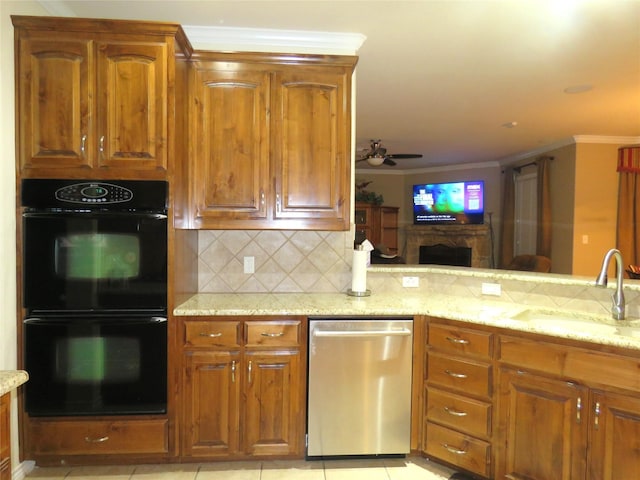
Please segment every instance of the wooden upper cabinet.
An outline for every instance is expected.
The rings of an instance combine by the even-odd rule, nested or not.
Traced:
[[[41,168],[62,169],[90,167],[89,152],[96,149],[96,136],[89,136],[94,107],[91,99],[94,95],[95,71],[88,66],[93,63],[93,43],[85,39],[52,41],[48,38],[27,38],[21,38],[19,45],[19,56],[18,99],[19,167],[22,171]]]
[[[137,44],[116,43],[100,43],[97,49],[97,85],[96,134],[98,145],[96,158],[98,167],[166,170],[167,166],[166,144],[167,140],[167,45],[163,43]]]
[[[351,79],[356,57],[292,56],[269,54],[229,54],[202,52],[190,63],[189,94],[190,165],[182,172],[189,187],[190,222],[184,222],[183,227],[217,229],[288,229],[345,230],[349,228],[350,197],[351,101]]]
[[[300,228],[311,223],[320,226],[326,223],[326,229],[346,229],[349,221],[349,206],[350,186],[349,181],[350,161],[350,129],[347,121],[350,117],[344,106],[351,77],[344,72],[325,72],[323,67],[298,67],[280,71],[276,75],[272,113],[272,124],[274,128],[273,163],[276,193],[274,219],[301,223]]]
[[[27,17],[12,17],[16,38],[18,159],[17,163],[18,173],[23,177],[47,177],[63,175],[68,178],[165,178],[167,174],[172,120],[175,116],[175,63],[176,49],[183,51],[179,43],[173,39],[184,35],[179,25],[98,20]],[[182,45],[189,44],[184,37]]]
[[[234,63],[216,64],[211,65],[199,62],[192,64],[190,73],[192,150],[193,166],[190,175],[195,222],[198,227],[231,221],[267,219],[266,198],[269,193],[269,151],[268,134],[269,76],[267,72]]]

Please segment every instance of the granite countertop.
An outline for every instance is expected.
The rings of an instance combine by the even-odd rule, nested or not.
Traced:
[[[564,311],[560,309],[548,310],[524,306],[513,303],[486,299],[470,301],[452,295],[396,294],[377,293],[368,297],[353,297],[340,293],[293,293],[213,294],[200,293],[184,299],[173,309],[176,316],[264,315],[343,316],[403,316],[426,315],[521,331],[537,333],[601,344],[640,350],[640,319],[616,321],[609,317],[593,315],[572,311]]]
[[[28,375],[27,372],[20,370],[0,370],[0,396],[5,394],[25,383],[28,379]]]

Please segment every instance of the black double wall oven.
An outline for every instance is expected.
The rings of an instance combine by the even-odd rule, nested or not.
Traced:
[[[33,416],[162,414],[166,412],[167,392],[167,183],[160,181],[117,181],[25,179],[22,184],[23,246],[23,302],[26,314],[23,325],[24,365],[31,378],[25,386],[26,411]]]

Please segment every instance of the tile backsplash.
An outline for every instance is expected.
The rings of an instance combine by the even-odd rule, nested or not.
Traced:
[[[346,292],[351,286],[351,270],[353,243],[353,229],[347,232],[307,231],[288,231],[202,230],[198,232],[198,293],[333,293]],[[591,282],[577,282],[536,281],[535,275],[531,280],[519,280],[508,277],[492,280],[500,283],[502,292],[500,300],[531,306],[577,310],[607,315],[610,310],[612,289],[595,288]],[[420,288],[426,293],[445,293],[472,299],[482,298],[481,283],[488,281],[486,276],[444,274],[429,272],[381,272],[369,271],[366,286],[374,292],[381,291],[402,293],[408,290],[402,286],[402,277],[408,275],[420,277]],[[640,318],[640,288],[625,289],[628,318]],[[244,273],[244,257],[254,257],[254,273]]]
[[[258,230],[260,231],[230,230],[203,230],[198,233],[198,291],[202,293],[311,292],[335,292],[346,291],[350,286],[353,243],[353,232]],[[244,257],[254,257],[254,274],[244,273]]]

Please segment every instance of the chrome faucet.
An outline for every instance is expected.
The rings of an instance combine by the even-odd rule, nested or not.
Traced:
[[[607,274],[608,266],[612,257],[615,257],[616,261],[616,275],[617,281],[616,290],[612,297],[612,317],[617,320],[623,320],[625,317],[625,300],[623,290],[623,259],[620,251],[616,249],[611,249],[606,254],[604,258],[601,270],[596,280],[596,287],[606,287],[608,279]]]

